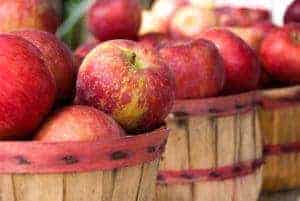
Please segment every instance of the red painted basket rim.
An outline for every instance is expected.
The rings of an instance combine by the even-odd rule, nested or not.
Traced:
[[[202,99],[196,99],[176,100],[173,109],[173,114],[184,115],[216,115],[220,116],[223,115],[227,115],[246,112],[253,109],[256,104],[260,103],[260,99],[258,91],[253,91],[249,92],[235,95],[215,97]]]
[[[79,142],[37,142],[32,141],[24,142],[18,141],[20,142],[0,142],[0,174],[9,173],[56,173],[79,172],[102,170],[109,170],[131,166],[139,165],[140,164],[150,162],[160,157],[164,150],[169,131],[169,129],[163,127],[148,133],[135,136],[130,136],[119,139],[99,141]]]
[[[278,108],[287,107],[299,104],[300,102],[300,87],[299,85],[297,86],[287,87],[274,89],[262,90],[261,93],[261,100],[262,108],[265,109],[273,109]]]

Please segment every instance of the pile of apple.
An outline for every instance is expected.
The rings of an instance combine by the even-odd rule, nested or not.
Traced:
[[[95,140],[119,138],[128,134],[138,134],[150,131],[160,127],[171,109],[175,98],[175,86],[173,74],[166,64],[159,57],[158,52],[144,47],[133,41],[122,39],[107,41],[96,47],[85,59],[79,69],[74,63],[74,59],[72,53],[68,47],[51,33],[51,30],[42,31],[37,27],[32,27],[21,23],[20,27],[16,26],[12,29],[4,30],[0,35],[0,140],[21,140],[60,141]],[[136,0],[116,1],[99,1],[94,5],[105,12],[109,12],[102,3],[110,5],[117,13],[116,17],[122,16],[126,20],[125,24],[114,24],[113,28],[107,27],[107,31],[99,31],[95,20],[95,30],[102,40],[133,37],[138,30],[140,25],[139,13],[132,24],[128,25],[132,20],[132,13],[128,13],[127,7],[136,7],[140,12],[140,5]],[[3,15],[2,8],[10,9],[32,2],[31,1],[0,1],[0,19]],[[23,16],[25,21],[40,20],[40,17],[34,18]],[[104,27],[112,20],[108,18],[104,21],[100,20]]]
[[[204,1],[190,0],[156,0],[150,10],[142,11],[137,0],[117,0],[111,1],[105,0],[96,2],[87,13],[87,26],[97,40],[83,44],[75,51],[77,62],[81,63],[84,58],[94,47],[103,45],[103,41],[119,38],[136,41],[139,45],[157,52],[160,58],[171,70],[175,78],[176,90],[176,99],[191,99],[233,94],[245,92],[265,87],[274,87],[300,83],[300,64],[297,59],[300,52],[300,25],[292,24],[281,27],[275,26],[271,20],[271,14],[268,10],[225,6],[216,8],[199,5]]]
[[[85,43],[76,50],[74,58],[68,47],[51,33],[51,29],[46,32],[35,29],[12,29],[0,34],[0,140],[18,140],[29,139],[47,141],[97,140],[107,138],[117,138],[130,134],[140,134],[159,128],[172,108],[175,99],[197,99],[246,92],[268,86],[297,84],[300,82],[300,26],[296,23],[290,23],[280,28],[272,24],[269,12],[262,9],[235,8],[231,7],[202,8],[197,0],[157,0],[150,11],[143,11],[138,0],[96,0],[86,14],[87,27],[97,40]],[[293,4],[288,10],[286,19],[296,19],[287,21],[297,21],[295,9]],[[4,1],[9,9],[11,1]],[[25,24],[22,28],[34,28]],[[0,19],[2,5],[0,0]]]

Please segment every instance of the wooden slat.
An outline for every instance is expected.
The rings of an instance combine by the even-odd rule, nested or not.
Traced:
[[[169,120],[168,126],[171,130],[166,147],[165,152],[160,163],[160,170],[176,170],[189,169],[189,141],[188,143],[189,136],[188,129],[187,125],[188,119],[184,118],[183,116],[178,119],[173,119]],[[172,200],[173,201],[190,201],[192,198],[192,188],[190,184],[186,185],[162,185],[158,186],[157,200],[160,201]]]

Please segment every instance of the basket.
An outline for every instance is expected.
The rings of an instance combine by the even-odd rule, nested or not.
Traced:
[[[259,113],[259,117],[261,122],[261,130],[264,140],[264,152],[266,156],[266,165],[263,172],[263,189],[266,191],[272,191],[292,189],[300,187],[300,130],[300,86],[286,88],[262,91],[262,108]]]
[[[255,92],[238,95],[197,100],[180,100],[176,102],[173,113],[167,120],[167,125],[171,130],[165,152],[161,160],[156,197],[156,201],[219,201],[223,200],[230,201],[255,201],[258,199],[262,180],[262,166],[263,162],[262,151],[262,142],[255,105],[259,102],[259,98]]]
[[[164,149],[168,134],[168,129],[162,128],[150,133],[111,141],[77,142],[59,142],[55,143],[39,142],[0,142],[0,200],[7,201],[152,201],[155,194],[156,181],[159,159]]]

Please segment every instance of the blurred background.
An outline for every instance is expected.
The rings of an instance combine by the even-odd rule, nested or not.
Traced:
[[[73,49],[77,47],[79,43],[85,41],[89,34],[83,26],[83,18],[85,10],[95,1],[93,0],[63,0],[63,8],[64,22],[57,32],[57,35],[61,38]],[[254,8],[263,8],[268,10],[272,12],[272,19],[274,23],[278,25],[282,25],[283,21],[284,12],[289,4],[293,1],[291,0],[193,0],[202,6],[222,6],[224,5],[249,7]],[[155,0],[140,0],[145,9],[150,9]],[[53,2],[57,2],[61,0],[53,0]],[[163,9],[165,8],[161,8],[162,12],[164,12]],[[170,0],[171,2],[176,0]],[[57,5],[59,3],[54,3]]]

